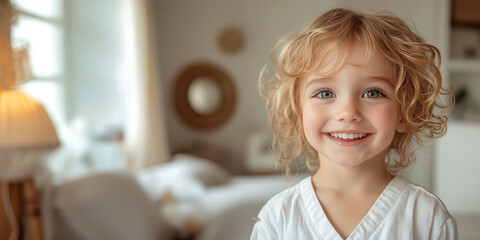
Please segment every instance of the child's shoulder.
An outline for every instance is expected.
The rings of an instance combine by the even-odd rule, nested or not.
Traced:
[[[425,188],[407,179],[400,176],[396,176],[395,179],[403,188],[404,194],[408,194],[407,196],[411,199],[418,201],[436,202],[441,200],[437,196]]]
[[[311,177],[307,177],[295,185],[288,188],[278,193],[271,198],[263,207],[260,214],[269,214],[272,212],[279,213],[285,210],[299,207],[301,197],[301,189],[307,186],[311,181]]]
[[[423,187],[408,180],[398,176],[397,175],[396,179],[404,188],[403,193],[401,204],[405,207],[413,207],[417,209],[423,209],[423,211],[427,211],[438,217],[445,218],[451,218],[451,216],[447,209],[439,197]]]

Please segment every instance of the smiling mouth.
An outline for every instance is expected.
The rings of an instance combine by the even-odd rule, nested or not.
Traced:
[[[338,139],[349,140],[363,139],[364,138],[369,134],[367,133],[328,133],[330,136]]]
[[[373,133],[354,133],[336,132],[333,132],[329,133],[325,133],[326,136],[335,143],[341,146],[346,146],[344,147],[352,146],[356,146],[361,144],[369,139],[369,137],[373,135]]]

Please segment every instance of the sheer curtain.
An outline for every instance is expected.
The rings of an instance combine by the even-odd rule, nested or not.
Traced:
[[[166,121],[163,100],[160,95],[162,86],[160,77],[156,43],[154,31],[152,8],[152,4],[150,0],[127,0],[126,9],[131,16],[130,21],[126,21],[126,25],[134,24],[126,27],[132,30],[130,36],[125,36],[131,39],[132,43],[132,49],[127,49],[127,56],[130,55],[130,61],[127,65],[130,70],[127,85],[127,90],[125,136],[125,142],[127,154],[128,167],[133,171],[166,162],[170,158],[169,145],[167,140]]]

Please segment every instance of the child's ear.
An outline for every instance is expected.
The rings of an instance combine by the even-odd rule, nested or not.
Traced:
[[[396,127],[396,131],[400,133],[404,133],[406,130],[406,125],[403,117],[400,117],[397,122]]]

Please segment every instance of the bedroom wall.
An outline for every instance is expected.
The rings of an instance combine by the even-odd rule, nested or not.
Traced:
[[[438,37],[435,30],[435,14],[438,9],[432,8],[435,4],[434,0],[424,1],[389,1],[317,0],[291,1],[287,0],[273,0],[263,1],[247,0],[243,1],[229,0],[200,0],[194,1],[179,0],[175,1],[152,1],[155,13],[156,35],[159,46],[160,70],[163,84],[162,93],[166,105],[169,136],[172,152],[196,142],[203,142],[228,152],[227,168],[235,173],[241,173],[243,169],[243,160],[245,156],[245,147],[249,133],[253,131],[269,131],[264,104],[258,92],[257,81],[260,70],[269,60],[269,53],[272,46],[277,39],[294,28],[298,28],[309,22],[321,13],[335,6],[348,6],[376,11],[385,9],[395,12],[398,16],[412,20],[426,39],[435,41]],[[174,111],[172,99],[172,86],[174,78],[183,66],[195,60],[206,60],[217,64],[230,74],[234,81],[238,96],[238,103],[230,121],[218,128],[210,131],[200,131],[190,128],[181,122]],[[221,28],[234,24],[242,29],[247,40],[243,50],[237,54],[229,55],[222,53],[216,45],[216,37]],[[420,167],[420,172],[413,174],[428,187],[430,183],[430,173],[424,171],[430,165],[431,155],[428,151],[425,155],[424,167]]]
[[[257,82],[260,71],[269,60],[269,52],[276,39],[288,32],[293,28],[305,24],[325,9],[332,5],[331,1],[305,1],[305,5],[299,5],[289,1],[256,1],[252,0],[242,1],[229,0],[225,1],[155,1],[155,8],[158,13],[156,21],[158,41],[160,45],[160,68],[163,84],[163,95],[166,104],[170,145],[173,152],[196,142],[205,142],[212,146],[227,152],[228,158],[227,168],[234,173],[241,173],[243,169],[243,160],[245,155],[247,136],[253,131],[269,131],[265,110],[265,105],[259,94]],[[237,105],[231,118],[227,123],[216,129],[209,131],[201,131],[195,130],[184,125],[173,110],[172,93],[173,80],[180,69],[187,64],[197,60],[207,60],[220,66],[233,78],[237,93]],[[222,28],[233,24],[243,30],[246,41],[244,48],[238,53],[233,55],[224,54],[216,45],[216,36]]]

